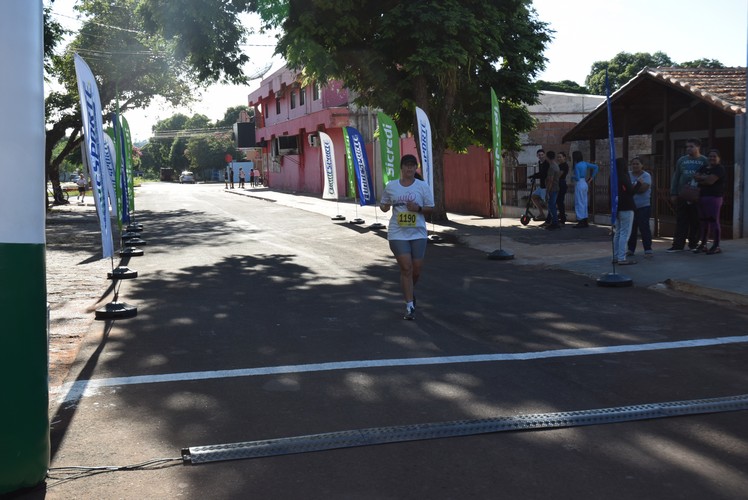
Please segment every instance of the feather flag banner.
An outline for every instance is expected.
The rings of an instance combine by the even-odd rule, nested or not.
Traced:
[[[331,137],[327,134],[323,132],[319,132],[324,178],[324,183],[322,195],[323,199],[327,199],[338,200],[336,168],[334,146]]]
[[[400,156],[400,144],[398,130],[392,118],[382,112],[378,112],[377,117],[381,157],[382,161],[383,184],[385,185],[390,181],[399,179],[400,175],[400,167],[399,162]]]
[[[373,192],[371,180],[372,179],[365,144],[362,136],[358,130],[352,127],[346,127],[350,153],[348,156],[348,160],[352,165],[357,181],[360,204],[362,206],[368,205],[376,203]]]
[[[498,211],[498,216],[501,217],[502,213],[502,170],[501,122],[499,104],[495,91],[491,88],[492,129],[492,152],[494,172],[495,181],[496,199]]]
[[[95,78],[86,62],[76,53],[74,59],[82,116],[84,143],[83,153],[88,165],[92,182],[93,194],[99,219],[101,232],[103,258],[112,258],[114,253],[109,207],[110,200],[116,204],[114,193],[110,193],[112,186],[109,173],[104,164],[104,145],[101,102]]]
[[[421,166],[424,180],[429,186],[433,198],[434,184],[434,175],[432,149],[432,138],[430,122],[425,112],[420,108],[416,106],[417,128],[417,137],[421,161]]]

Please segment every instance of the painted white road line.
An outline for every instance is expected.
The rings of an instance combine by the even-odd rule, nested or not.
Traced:
[[[72,402],[86,396],[96,395],[101,388],[129,385],[245,377],[341,370],[428,365],[439,365],[465,363],[516,361],[583,356],[691,348],[741,343],[748,343],[748,336],[739,336],[666,342],[571,349],[566,349],[518,353],[506,353],[420,358],[407,358],[349,361],[226,370],[192,372],[82,380],[65,384],[53,392],[61,395],[61,402]]]

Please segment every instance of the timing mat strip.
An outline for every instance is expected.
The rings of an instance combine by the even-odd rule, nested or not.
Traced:
[[[690,415],[748,410],[748,394],[728,397],[679,401],[566,412],[534,414],[473,420],[466,420],[384,427],[361,429],[237,443],[182,448],[181,453],[184,466],[213,462],[275,456],[365,446],[503,432],[573,427],[616,423]]]

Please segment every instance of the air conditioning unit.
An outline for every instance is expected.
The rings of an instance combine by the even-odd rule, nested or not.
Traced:
[[[299,148],[297,138],[298,140],[298,136],[281,136],[276,138],[276,144],[277,154],[282,156],[285,155],[298,155]]]
[[[314,147],[319,147],[319,136],[315,134],[312,134],[308,135],[308,142],[309,146]]]

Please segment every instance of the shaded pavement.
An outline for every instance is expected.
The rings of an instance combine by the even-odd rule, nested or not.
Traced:
[[[748,305],[748,280],[746,276],[748,268],[748,239],[724,240],[720,246],[724,253],[717,255],[694,254],[687,251],[670,254],[665,252],[672,244],[671,238],[655,238],[653,244],[654,258],[644,258],[639,241],[635,265],[613,267],[612,261],[612,240],[608,226],[593,225],[585,229],[575,229],[570,223],[558,231],[547,231],[539,227],[539,222],[532,222],[527,226],[520,225],[519,218],[506,216],[500,219],[450,213],[446,222],[428,225],[430,232],[445,237],[453,237],[471,248],[490,253],[502,249],[514,256],[509,262],[514,265],[532,265],[566,270],[598,279],[611,272],[631,278],[635,286],[651,287],[680,291],[739,305]],[[375,207],[362,207],[350,202],[336,202],[309,195],[280,192],[265,188],[230,189],[230,193],[262,199],[309,211],[332,216],[340,214],[346,217],[345,224],[357,218],[364,219],[364,227],[376,222],[387,224],[389,218]]]

